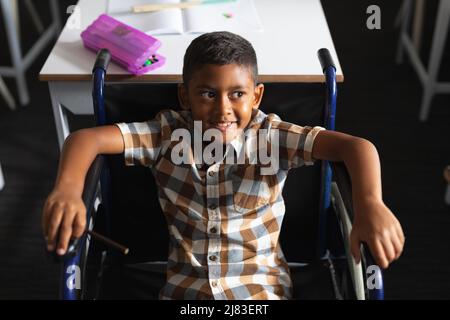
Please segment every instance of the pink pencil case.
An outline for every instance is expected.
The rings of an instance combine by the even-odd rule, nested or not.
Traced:
[[[88,27],[81,34],[84,46],[96,52],[103,48],[109,49],[113,60],[124,67],[130,72],[134,74],[139,75],[162,66],[165,62],[165,57],[156,53],[157,49],[161,46],[161,42],[157,39],[141,31],[123,23],[103,13]]]

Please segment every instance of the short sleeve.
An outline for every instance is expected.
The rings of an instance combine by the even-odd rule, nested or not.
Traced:
[[[179,115],[173,111],[169,110],[167,111],[162,111],[152,120],[142,122],[126,123],[116,123],[116,125],[121,131],[124,143],[124,150],[125,166],[141,165],[151,167],[158,161],[164,141],[169,140],[173,129],[178,123]]]
[[[280,164],[282,168],[287,169],[299,167],[305,165],[313,165],[315,160],[312,156],[312,152],[316,136],[320,131],[325,130],[323,127],[317,126],[313,127],[307,126],[301,126],[286,122],[277,120],[272,120],[271,129],[278,129],[279,145],[279,150]]]

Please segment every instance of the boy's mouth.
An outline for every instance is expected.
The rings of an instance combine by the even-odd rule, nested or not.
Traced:
[[[220,122],[214,122],[210,124],[211,126],[212,127],[217,129],[221,131],[222,132],[226,132],[227,130],[236,128],[237,122],[235,121],[222,121]]]

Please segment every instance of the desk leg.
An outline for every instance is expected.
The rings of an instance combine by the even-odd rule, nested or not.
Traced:
[[[449,24],[450,14],[450,2],[447,0],[440,0],[438,10],[433,37],[428,66],[428,78],[424,85],[424,90],[420,114],[420,120],[425,121],[427,120],[431,104],[432,98],[436,91],[437,78],[443,52]]]
[[[79,82],[75,81],[51,81],[49,84],[49,88],[57,133],[59,146],[62,147],[65,139],[70,133],[67,117],[67,112],[69,111],[75,115],[93,115],[92,88],[92,83],[89,81],[83,81]]]
[[[58,98],[59,96],[57,90],[57,86],[54,86],[54,83],[50,82],[49,85],[50,96],[51,100],[54,117],[56,130],[57,132],[58,144],[61,151],[64,142],[66,138],[70,132],[65,108],[61,104]]]

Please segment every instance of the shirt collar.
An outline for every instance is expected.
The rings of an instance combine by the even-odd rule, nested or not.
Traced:
[[[242,156],[246,157],[246,154],[242,155],[240,154],[244,151],[245,137],[249,132],[248,130],[253,128],[257,129],[263,123],[267,116],[266,114],[258,109],[255,109],[253,112],[252,117],[249,123],[244,130],[244,134],[236,136],[228,145],[225,151],[224,156],[221,162],[222,164],[225,159],[231,148],[235,150],[237,156],[236,160]],[[192,135],[194,128],[192,114],[190,111],[181,111],[184,113],[184,117],[188,125],[188,128]],[[197,167],[201,167],[201,165],[197,165]]]
[[[265,113],[258,109],[255,109],[253,112],[252,117],[249,123],[246,127],[244,131],[246,131],[256,126],[258,127],[263,123],[267,116]]]

